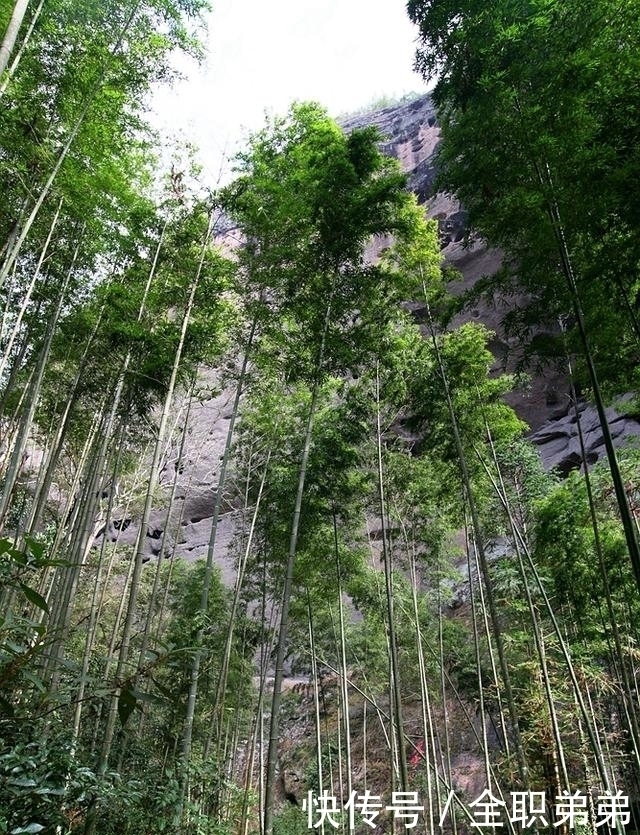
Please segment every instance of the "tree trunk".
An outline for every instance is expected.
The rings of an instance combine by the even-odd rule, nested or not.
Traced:
[[[278,756],[279,730],[282,682],[284,675],[284,661],[288,634],[290,601],[293,588],[293,575],[295,563],[303,497],[315,415],[319,393],[326,341],[331,315],[333,291],[333,286],[328,300],[316,366],[316,373],[309,410],[299,471],[298,484],[292,523],[282,599],[271,711],[265,791],[263,835],[272,835],[275,793],[276,771]]]
[[[8,65],[28,4],[30,0],[16,0],[11,17],[2,41],[0,45],[0,76],[4,73]]]
[[[231,456],[234,432],[254,337],[258,321],[254,318],[248,338],[236,387],[232,411],[227,432],[212,517],[212,527],[207,549],[207,555],[203,583],[198,612],[204,617],[208,609],[209,594],[213,576],[215,544],[226,479],[226,475]],[[176,827],[180,828],[183,804],[188,785],[189,762],[191,754],[193,725],[198,687],[198,681],[202,654],[200,648],[203,636],[203,627],[198,630],[190,675],[188,699],[186,709],[181,747],[181,756],[183,772],[181,798],[177,804],[174,818]],[[231,636],[239,592],[234,597],[234,606],[227,644],[227,651],[231,651]],[[217,709],[220,700],[223,696],[222,683],[219,679],[213,723],[218,722]]]
[[[8,251],[0,271],[0,289],[4,284],[6,279],[18,256],[36,218],[55,181],[60,170],[80,130],[98,92],[105,81],[110,65],[110,60],[101,72],[77,118],[58,156],[53,168],[39,193],[31,212],[26,220],[20,233]],[[112,59],[119,50],[141,2],[136,2],[110,54]]]
[[[11,64],[8,68],[5,76],[0,85],[0,99],[4,94],[9,84],[15,73],[25,49],[29,42],[35,26],[45,4],[45,0],[40,1],[32,16],[27,30],[20,46]]]
[[[392,687],[390,695],[393,708],[392,737],[395,741],[400,781],[399,791],[409,792],[408,768],[403,734],[404,730],[397,637],[395,625],[392,555],[388,532],[383,464],[379,362],[376,362],[376,435],[378,492],[380,507],[380,517],[382,529],[382,542],[386,600]]]
[[[166,432],[171,412],[176,384],[185,344],[186,337],[196,292],[201,275],[213,225],[211,217],[202,246],[200,259],[195,276],[192,282],[189,297],[183,314],[181,331],[163,406],[150,469],[150,473],[138,535],[136,540],[133,572],[126,615],[115,674],[116,688],[112,697],[98,769],[99,774],[104,774],[107,768],[117,715],[119,698],[122,691],[121,683],[128,658],[144,555],[144,548],[149,520],[158,479],[158,469]],[[87,835],[95,829],[95,820],[93,816],[93,826],[87,830]]]
[[[458,422],[450,392],[448,380],[436,334],[427,294],[426,286],[422,286],[427,310],[431,338],[441,376],[458,459],[463,490],[471,519],[474,542],[476,549],[494,637],[500,670],[503,682],[520,775],[523,786],[528,791],[529,781],[528,771],[520,731],[509,669],[506,659],[503,636],[490,578],[481,526],[472,487],[465,453],[459,429]]]

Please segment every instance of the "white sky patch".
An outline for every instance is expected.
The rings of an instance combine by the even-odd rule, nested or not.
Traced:
[[[265,113],[284,114],[293,100],[316,100],[325,106],[333,117],[360,108],[382,96],[396,96],[426,89],[424,82],[412,69],[415,49],[416,30],[407,17],[404,0],[213,0],[213,11],[209,19],[208,56],[203,68],[185,64],[182,70],[189,78],[170,89],[160,89],[154,96],[155,122],[164,133],[199,145],[207,179],[214,182],[222,168],[224,181],[230,176],[228,159],[238,151],[244,135],[263,126]]]

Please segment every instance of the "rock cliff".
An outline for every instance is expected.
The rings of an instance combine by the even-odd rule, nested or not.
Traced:
[[[466,214],[462,206],[450,196],[435,190],[436,174],[435,156],[440,138],[435,109],[431,97],[427,94],[407,103],[342,120],[345,131],[371,124],[377,127],[384,138],[384,151],[398,159],[407,175],[409,187],[426,207],[428,214],[438,221],[444,261],[461,276],[451,286],[452,292],[460,296],[473,287],[480,278],[494,274],[501,264],[500,253],[487,247],[482,241],[467,234]],[[547,370],[545,374],[531,374],[527,385],[509,396],[509,402],[532,429],[530,439],[539,449],[545,468],[558,468],[564,474],[582,464],[576,417],[570,408],[568,382],[564,374]],[[478,300],[457,318],[456,322],[475,320],[481,322],[495,333],[489,346],[496,360],[496,371],[514,371],[522,358],[522,350],[517,341],[505,335],[501,321],[514,300],[497,296],[492,302]],[[595,463],[605,452],[596,410],[584,403],[580,407],[584,433],[587,464]],[[620,403],[620,412],[609,408],[608,415],[615,444],[619,446],[640,435],[639,414],[625,414],[628,404]],[[415,311],[419,318],[420,308],[416,304]]]
[[[178,442],[168,449],[161,476],[161,486],[167,497],[175,489],[177,502],[170,517],[162,510],[155,510],[147,534],[147,551],[149,558],[176,555],[191,561],[205,556],[211,530],[211,518],[220,462],[229,418],[229,396],[225,394],[207,395],[215,386],[215,380],[203,378],[201,389],[204,395],[191,408],[188,419],[183,419],[184,444],[180,455]],[[375,125],[383,137],[383,150],[399,160],[408,177],[408,184],[438,223],[445,262],[457,270],[461,277],[451,285],[453,293],[462,294],[484,275],[491,275],[500,266],[500,254],[486,247],[482,241],[467,237],[466,216],[460,204],[448,195],[435,192],[435,154],[440,139],[434,106],[429,96],[425,95],[407,103],[344,119],[342,125],[346,131],[365,125]],[[534,375],[525,389],[514,392],[510,397],[511,404],[532,429],[531,439],[539,448],[546,468],[557,467],[563,474],[582,464],[575,414],[569,412],[567,383],[561,374]],[[489,346],[496,359],[496,370],[513,370],[521,356],[519,346],[505,335],[500,324],[510,300],[498,298],[491,303],[478,301],[457,320],[478,320],[496,333]],[[233,531],[233,505],[231,501],[226,505],[216,541],[215,559],[222,567],[225,578],[230,581],[234,572],[227,552]],[[584,427],[587,463],[593,463],[603,454],[603,444],[595,410],[583,404],[581,408]],[[134,514],[123,507],[120,513],[102,534],[112,541],[135,542],[137,530]],[[609,415],[616,444],[622,444],[630,437],[640,437],[640,424],[634,415],[624,416],[610,408]],[[415,305],[416,315],[420,315],[419,305]]]

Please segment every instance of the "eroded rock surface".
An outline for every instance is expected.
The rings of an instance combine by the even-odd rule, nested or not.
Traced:
[[[425,95],[411,102],[372,113],[359,115],[343,121],[345,130],[371,125],[376,126],[383,137],[383,150],[398,159],[407,175],[409,187],[426,206],[428,215],[437,220],[445,264],[454,268],[461,277],[450,285],[450,291],[459,297],[470,290],[481,277],[494,275],[501,265],[501,253],[486,246],[483,241],[467,235],[467,215],[460,203],[449,195],[435,192],[436,170],[435,155],[441,137],[434,106],[429,94]],[[495,371],[515,371],[522,359],[522,352],[517,340],[507,336],[502,325],[503,318],[514,303],[513,297],[505,298],[497,294],[493,301],[480,300],[471,308],[466,310],[454,320],[453,325],[472,320],[480,322],[495,333],[489,347],[496,359]],[[534,431],[549,419],[558,408],[558,400],[569,392],[564,374],[547,371],[545,377],[534,376],[527,385],[507,398],[509,403]],[[414,313],[420,319],[420,304],[415,304]]]
[[[191,561],[206,557],[212,528],[212,518],[218,484],[219,473],[231,412],[231,395],[227,392],[217,393],[215,381],[209,374],[203,374],[200,397],[191,406],[189,417],[184,426],[185,413],[182,409],[182,426],[178,415],[177,431],[167,450],[160,472],[157,503],[151,515],[144,542],[144,551],[149,559],[175,556]],[[221,568],[224,581],[231,585],[235,578],[232,556],[229,551],[234,529],[235,499],[230,492],[224,499],[217,530],[213,559]],[[111,522],[98,538],[97,542],[105,535],[109,541],[134,546],[139,532],[139,521],[125,504],[115,508]],[[180,456],[181,432],[185,432],[184,445]],[[171,514],[167,506],[173,493],[174,499]]]
[[[571,470],[579,468],[585,463],[590,466],[602,458],[606,458],[606,454],[602,429],[595,407],[581,402],[578,406],[578,416],[573,408],[544,424],[529,436],[538,449],[545,469],[555,469],[563,475],[567,475]],[[619,409],[612,407],[605,409],[614,445],[620,447],[631,444],[640,444],[640,424],[637,413],[628,414],[623,411],[626,405],[624,401],[619,403]],[[582,432],[582,445],[580,438],[580,428]]]

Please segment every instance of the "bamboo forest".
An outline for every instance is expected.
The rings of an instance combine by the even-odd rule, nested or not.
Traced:
[[[336,121],[320,103],[298,100],[248,136],[227,183],[208,183],[197,148],[169,142],[149,120],[148,96],[176,81],[181,60],[203,60],[208,0],[0,0],[0,835],[289,835],[345,833],[634,833],[640,825],[640,0],[408,0],[421,93]]]

